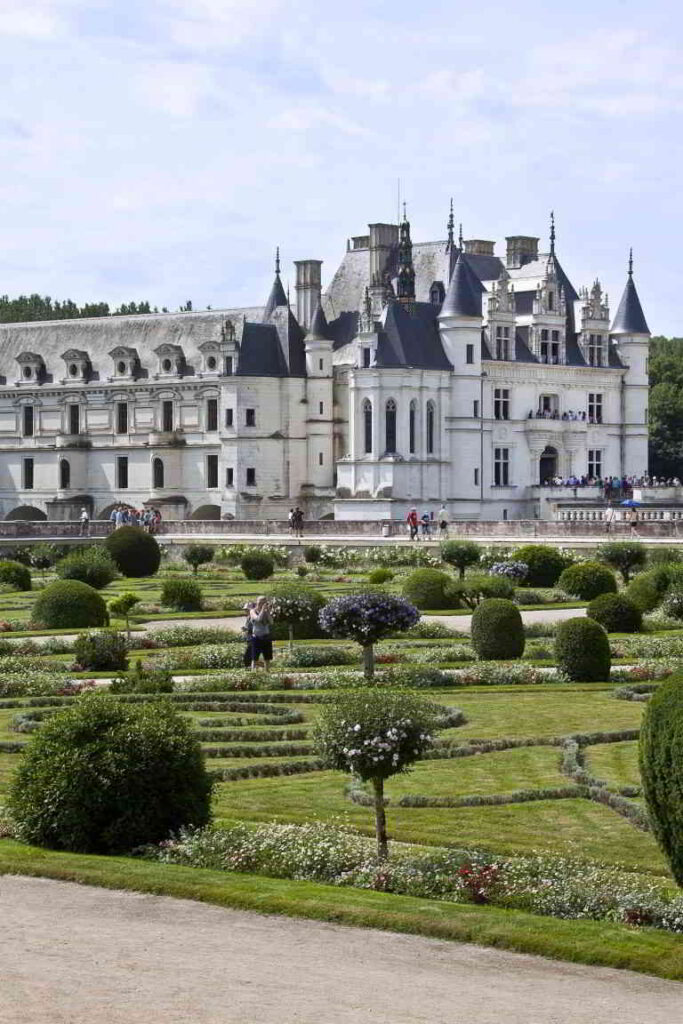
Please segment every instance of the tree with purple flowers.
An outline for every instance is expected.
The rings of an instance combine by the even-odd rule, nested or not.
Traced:
[[[366,679],[372,680],[375,666],[374,644],[388,635],[410,629],[419,621],[420,613],[411,603],[398,596],[377,592],[368,592],[340,597],[329,602],[319,613],[319,623],[323,630],[334,637],[349,638],[360,644],[363,650],[364,675]]]

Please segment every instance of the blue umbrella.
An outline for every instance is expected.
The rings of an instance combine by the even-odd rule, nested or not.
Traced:
[[[637,507],[642,503],[634,499],[627,499],[623,501],[622,500],[621,505],[627,507]]]

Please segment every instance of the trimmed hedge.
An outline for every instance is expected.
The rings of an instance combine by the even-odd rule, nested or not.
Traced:
[[[494,598],[483,601],[474,611],[471,622],[471,638],[474,649],[481,660],[511,659],[519,658],[524,654],[525,640],[524,627],[519,609],[512,601]]]
[[[126,577],[137,578],[151,576],[158,571],[161,559],[161,551],[155,538],[137,526],[123,526],[117,528],[105,539],[105,545],[120,572]]]
[[[629,584],[626,591],[627,596],[645,613],[654,610],[662,601],[671,587],[683,588],[683,565],[675,563],[659,564],[650,570],[638,574]]]
[[[244,554],[240,562],[240,567],[246,579],[255,581],[268,578],[273,575],[274,569],[274,562],[269,554],[255,552]]]
[[[514,560],[522,562],[528,566],[529,572],[524,584],[532,587],[553,587],[567,566],[567,560],[556,548],[546,545],[526,545],[516,550],[513,556]]]
[[[563,591],[582,600],[590,601],[602,594],[611,593],[617,593],[617,582],[614,573],[599,562],[587,561],[569,567],[563,571],[558,580],[558,588]]]
[[[51,629],[100,627],[108,625],[108,612],[105,602],[95,589],[77,580],[61,580],[47,586],[39,595],[33,606],[31,614],[32,621],[40,626]]]
[[[653,832],[670,865],[672,873],[678,884],[683,886],[683,678],[677,674],[661,684],[646,706],[641,729],[639,751],[640,774]]]
[[[608,636],[602,626],[592,619],[576,617],[558,623],[555,641],[555,655],[558,669],[573,681],[588,682],[597,682],[610,680],[611,657]]]
[[[599,623],[608,633],[616,632],[633,633],[641,632],[642,627],[642,613],[635,603],[626,596],[618,594],[605,593],[592,600],[587,608],[587,616]]]
[[[200,610],[202,606],[202,595],[200,585],[192,578],[169,578],[164,580],[160,597],[162,605],[173,608],[179,611],[189,611]]]
[[[103,588],[113,581],[117,574],[117,567],[110,554],[103,546],[92,546],[73,552],[57,562],[55,569],[58,576],[63,579],[76,579],[98,590]]]
[[[368,582],[372,585],[381,585],[392,580],[394,576],[393,571],[387,568],[379,567],[371,571],[368,576]]]
[[[444,591],[444,595],[447,607],[452,608],[466,606],[475,609],[484,599],[512,599],[515,592],[515,587],[513,582],[505,577],[480,574],[474,574],[461,579],[449,579]]]
[[[419,609],[441,609],[451,607],[449,600],[446,596],[446,587],[454,580],[448,574],[439,570],[430,568],[417,569],[409,574],[403,585],[403,595]]]
[[[30,570],[24,565],[17,561],[9,560],[2,560],[0,563],[0,583],[8,585],[20,591],[30,591],[32,588]]]

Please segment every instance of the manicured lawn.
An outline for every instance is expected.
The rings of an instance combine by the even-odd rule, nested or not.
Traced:
[[[597,745],[589,747],[585,752],[585,760],[586,766],[594,776],[605,781],[611,786],[640,786],[640,775],[638,765],[638,744],[632,741],[618,743]]]

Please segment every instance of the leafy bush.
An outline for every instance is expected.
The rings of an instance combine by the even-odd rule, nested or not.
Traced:
[[[116,617],[120,617],[124,618],[126,625],[128,640],[130,643],[130,614],[133,608],[140,602],[141,598],[133,592],[127,591],[110,600],[108,607],[110,613]]]
[[[479,563],[481,554],[481,548],[477,543],[469,541],[460,541],[452,540],[444,543],[440,548],[442,561],[455,567],[459,570],[459,575],[461,579],[465,577],[465,571],[468,567]]]
[[[679,673],[660,685],[647,704],[641,727],[639,754],[640,772],[645,800],[647,805],[654,834],[669,863],[673,875],[679,885],[683,886],[683,680]]]
[[[289,556],[288,548],[284,545],[257,545],[233,544],[219,549],[215,556],[215,560],[234,566],[238,566],[245,555],[250,554],[267,554],[278,567],[287,567]]]
[[[502,561],[493,563],[489,569],[489,573],[494,576],[506,577],[519,585],[525,581],[529,574],[529,567],[525,562],[517,561]]]
[[[592,619],[576,617],[560,622],[557,628],[555,640],[555,655],[558,669],[573,681],[588,682],[601,682],[609,679],[611,664],[609,641],[606,633],[602,626]]]
[[[113,629],[108,631],[83,633],[78,636],[74,645],[74,653],[76,662],[84,668],[95,670],[125,670],[127,666],[128,645],[125,637]]]
[[[659,568],[638,574],[629,584],[626,590],[626,595],[639,609],[642,614],[653,610],[661,603],[668,584],[668,576],[663,576]]]
[[[75,579],[87,584],[95,589],[102,589],[112,582],[117,573],[117,568],[110,554],[103,546],[93,545],[73,552],[56,563],[56,574],[63,579]]]
[[[33,568],[44,571],[52,567],[58,559],[55,553],[53,545],[48,543],[41,543],[34,546],[30,549],[30,564]]]
[[[509,599],[514,595],[514,584],[507,578],[503,576],[490,576],[475,574],[462,579],[450,579],[444,590],[445,599],[449,608],[465,606],[474,609],[484,600],[492,598]]]
[[[0,583],[6,584],[17,590],[24,591],[31,591],[31,577],[30,570],[24,565],[17,561],[8,560],[0,561]]]
[[[374,569],[369,573],[368,578],[369,583],[373,585],[381,585],[392,580],[394,577],[393,571],[384,567],[379,567]]]
[[[648,550],[648,562],[653,567],[672,564],[681,562],[683,554],[679,548],[670,546],[658,546]]]
[[[679,584],[674,584],[667,592],[662,607],[662,612],[671,618],[679,621],[683,620],[683,587]]]
[[[364,593],[337,598],[329,602],[319,613],[319,622],[324,631],[333,636],[352,639],[363,647],[365,678],[371,678],[374,673],[374,644],[388,635],[409,629],[419,621],[419,611],[407,601],[397,596],[380,593]]]
[[[124,704],[106,695],[93,694],[79,700],[74,707],[47,720],[28,746],[16,772],[9,799],[10,812],[22,841],[49,848],[96,854],[120,854],[146,843],[160,842],[183,827],[203,827],[210,818],[211,781],[205,768],[199,742],[193,735],[190,724],[167,702]]]
[[[621,594],[605,593],[592,600],[587,608],[587,615],[601,625],[608,633],[615,632],[635,633],[640,632],[642,625],[642,613],[632,600]]]
[[[631,575],[634,570],[644,567],[647,561],[647,550],[641,542],[619,541],[603,544],[598,549],[598,558],[613,569],[621,573],[624,583],[628,584]]]
[[[271,611],[275,625],[285,625],[291,645],[295,637],[309,638],[320,634],[318,619],[319,613],[326,601],[318,591],[300,584],[282,584],[271,588],[269,595]]]
[[[194,573],[196,574],[200,565],[210,563],[214,557],[214,548],[208,545],[192,544],[184,549],[182,555],[184,561],[192,567]]]
[[[310,647],[297,646],[287,654],[281,663],[289,667],[302,668],[313,668],[337,665],[348,665],[358,660],[353,651],[343,647],[322,646]]]
[[[170,578],[164,580],[160,598],[162,605],[173,608],[179,611],[187,611],[200,610],[202,606],[202,595],[200,585],[192,578]]]
[[[498,660],[519,658],[524,654],[525,640],[524,627],[519,609],[512,601],[501,599],[484,600],[473,612],[471,624],[471,637],[473,646],[479,658],[483,660]]]
[[[297,566],[295,571],[299,577],[303,578],[307,576],[309,571],[308,566],[304,565]]]
[[[141,661],[137,660],[133,670],[125,677],[120,677],[113,680],[109,692],[113,694],[165,694],[173,692],[174,686],[172,674],[163,668],[153,668],[143,667]]]
[[[108,624],[108,613],[105,603],[96,590],[86,584],[76,580],[61,580],[48,585],[39,595],[33,606],[31,614],[32,621],[42,627],[51,629],[100,627]]]
[[[617,583],[614,573],[598,562],[587,561],[569,567],[562,572],[558,582],[559,589],[579,599],[589,601],[604,593],[617,593]]]
[[[514,551],[514,560],[525,563],[528,567],[527,584],[532,587],[551,587],[555,585],[564,569],[568,567],[568,558],[555,548],[547,545],[526,545]]]
[[[155,538],[137,526],[123,526],[117,528],[106,538],[105,545],[121,573],[127,577],[145,577],[154,575],[158,570],[161,559],[161,551]]]
[[[316,545],[308,545],[303,547],[303,555],[306,562],[312,564],[318,563],[321,559],[322,555],[322,551],[320,547]]]
[[[274,569],[274,563],[272,557],[264,553],[255,552],[246,554],[242,557],[240,564],[241,569],[247,579],[252,580],[260,580],[268,578],[273,575]]]
[[[403,585],[403,595],[419,609],[440,609],[450,607],[444,591],[446,587],[453,578],[441,570],[429,568],[422,568],[414,571],[408,575]]]

